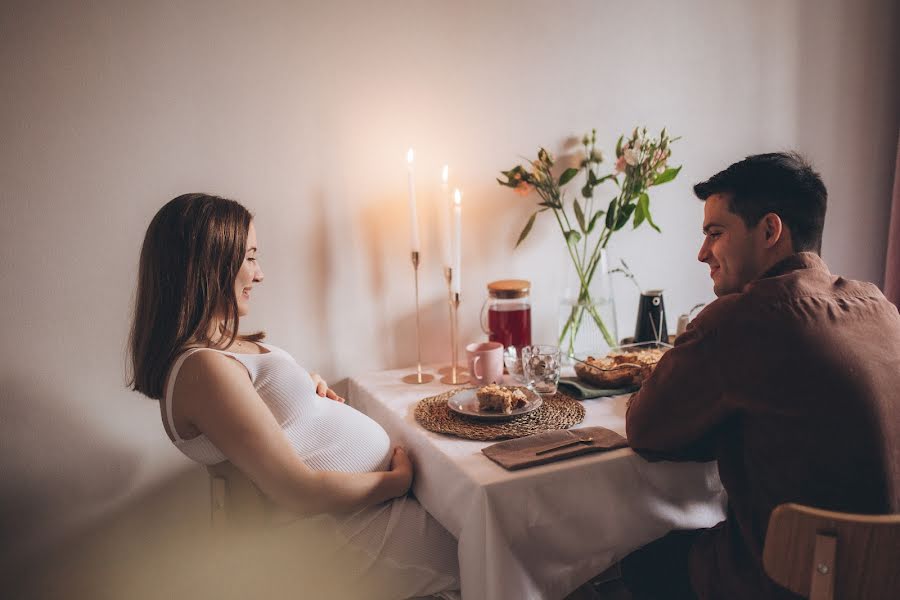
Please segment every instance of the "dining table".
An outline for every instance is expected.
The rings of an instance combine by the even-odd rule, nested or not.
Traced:
[[[426,430],[414,417],[418,401],[455,388],[437,381],[413,385],[402,382],[411,369],[377,371],[350,378],[347,402],[379,423],[395,444],[407,448],[415,468],[412,492],[425,509],[457,538],[462,600],[560,600],[636,549],[672,530],[710,527],[724,519],[726,500],[715,462],[649,462],[627,447],[602,453],[594,453],[510,472],[486,457],[481,450],[495,442],[464,439]],[[571,428],[601,426],[625,436],[626,394],[583,400],[584,420]]]

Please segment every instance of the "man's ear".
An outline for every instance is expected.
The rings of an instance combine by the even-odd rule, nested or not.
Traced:
[[[766,248],[774,247],[782,238],[786,230],[780,217],[775,213],[768,213],[762,218],[762,222],[764,237],[764,243]]]

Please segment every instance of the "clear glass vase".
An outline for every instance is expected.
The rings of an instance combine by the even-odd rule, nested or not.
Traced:
[[[566,265],[566,276],[559,307],[559,344],[562,357],[583,356],[587,354],[603,355],[613,346],[617,345],[618,336],[614,298],[612,288],[612,279],[609,272],[607,249],[602,249],[597,266],[589,280],[582,281],[570,259]]]

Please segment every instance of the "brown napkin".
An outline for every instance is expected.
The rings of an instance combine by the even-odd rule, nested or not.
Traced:
[[[487,457],[507,470],[514,470],[548,463],[594,452],[601,452],[629,446],[627,440],[615,432],[603,427],[595,426],[569,430],[555,430],[500,442],[486,447],[481,450]],[[535,453],[572,440],[591,438],[590,442],[575,444],[541,454]]]

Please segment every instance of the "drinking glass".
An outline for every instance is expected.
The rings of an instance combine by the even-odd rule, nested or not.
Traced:
[[[526,385],[531,389],[540,394],[551,394],[556,393],[560,374],[560,351],[558,346],[548,345],[533,345],[522,348],[522,359],[523,371]]]
[[[524,383],[524,375],[523,375],[521,358],[515,346],[509,346],[504,349],[504,364],[512,382],[518,385]]]

